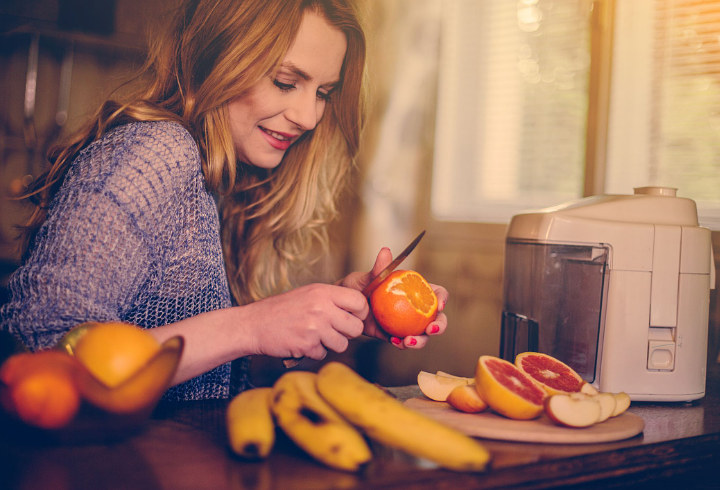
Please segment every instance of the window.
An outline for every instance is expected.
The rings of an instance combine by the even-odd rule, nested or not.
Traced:
[[[433,172],[432,211],[437,219],[506,222],[514,214],[528,208],[553,205],[591,193],[632,193],[632,188],[647,185],[679,187],[678,195],[697,200],[703,224],[717,229],[720,218],[720,185],[720,0],[588,0],[446,1],[443,14],[436,141]],[[605,27],[597,20],[600,11],[612,14],[613,41],[598,49],[597,31]],[[597,84],[599,56],[612,60],[608,85]],[[598,162],[586,157],[592,145],[600,146]],[[612,47],[611,57],[604,47]],[[592,172],[600,176],[593,182]]]
[[[633,187],[649,184],[678,187],[678,194],[697,201],[701,224],[720,230],[720,0],[635,0],[617,1],[609,127],[606,190],[615,193],[631,193]]]

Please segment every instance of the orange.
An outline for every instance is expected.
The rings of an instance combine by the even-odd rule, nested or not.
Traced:
[[[565,394],[580,391],[585,383],[581,376],[570,367],[558,360],[546,354],[534,352],[525,352],[517,355],[515,359],[515,365],[522,371],[539,384],[549,395],[560,394]]]
[[[74,418],[80,407],[81,399],[75,380],[76,371],[79,367],[74,359],[65,353],[53,350],[47,350],[34,353],[23,353],[12,356],[0,367],[0,376],[3,405],[27,424],[46,429],[56,429],[65,426]]]
[[[496,412],[513,419],[532,419],[538,417],[544,410],[544,400],[547,395],[535,382],[513,364],[505,360],[493,356],[483,355],[478,360],[475,377],[476,387],[482,399]]]
[[[436,318],[438,311],[438,303],[437,298],[430,284],[417,272],[408,270],[397,270],[392,273],[371,293],[370,302],[373,314],[377,322],[388,334],[403,338],[409,335],[419,335],[423,333],[428,324]]]
[[[144,329],[130,324],[113,322],[91,324],[78,340],[74,350],[75,356],[87,369],[95,377],[109,387],[114,387],[120,384],[145,365],[160,350],[160,345],[154,337]]]

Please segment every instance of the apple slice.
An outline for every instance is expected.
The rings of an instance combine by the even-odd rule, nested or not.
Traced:
[[[627,393],[623,392],[613,393],[616,402],[614,410],[610,417],[615,417],[625,412],[629,407],[631,403],[630,397]]]
[[[435,374],[438,376],[446,377],[466,381],[467,384],[473,384],[474,382],[474,378],[463,377],[454,375],[443,371],[437,371]]]
[[[455,409],[466,413],[478,413],[487,409],[488,405],[480,396],[474,384],[470,385],[464,384],[455,387],[449,394],[446,401]]]
[[[598,423],[603,422],[612,416],[616,406],[616,400],[613,394],[601,392],[596,395],[591,396],[600,404],[601,408],[600,416],[597,421]]]
[[[417,383],[422,393],[431,400],[445,402],[449,394],[455,387],[468,384],[468,378],[452,377],[439,375],[424,371],[419,371],[417,379]]]
[[[590,395],[597,395],[599,392],[594,386],[587,382],[582,385],[580,392]]]
[[[599,418],[601,411],[601,407],[599,402],[590,396],[579,393],[574,393],[570,395],[559,394],[550,396],[545,399],[544,406],[545,412],[552,421],[560,425],[575,428],[579,428],[588,427],[594,425]]]

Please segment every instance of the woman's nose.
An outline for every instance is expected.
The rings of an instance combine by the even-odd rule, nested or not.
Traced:
[[[293,102],[286,112],[286,117],[293,123],[301,129],[307,131],[314,129],[321,117],[324,109],[324,102],[317,97],[315,93],[298,93]]]

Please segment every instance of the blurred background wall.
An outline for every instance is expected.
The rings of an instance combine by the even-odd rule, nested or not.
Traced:
[[[333,280],[352,270],[369,270],[380,246],[388,246],[397,254],[420,229],[427,229],[426,237],[404,266],[418,270],[432,282],[444,285],[452,294],[446,309],[450,322],[447,334],[432,340],[424,350],[399,352],[391,346],[364,340],[354,343],[346,354],[331,356],[350,363],[373,380],[386,385],[412,384],[419,370],[441,370],[467,376],[472,375],[478,355],[499,353],[505,223],[464,220],[444,220],[433,216],[430,203],[434,170],[440,39],[439,1],[395,0],[369,0],[361,4],[368,25],[369,57],[368,66],[371,89],[370,114],[353,191],[343,202],[343,219],[332,228],[332,254],[317,268],[318,278]],[[112,90],[131,77],[143,59],[146,34],[177,2],[161,0],[7,0],[0,5],[0,183],[4,197],[11,197],[22,189],[28,175],[37,174],[44,166],[43,154],[50,144],[82,122]],[[22,220],[26,211],[16,202],[3,198],[0,210],[0,286],[5,286],[9,274],[17,265],[13,226]],[[712,358],[718,351],[720,315],[715,289],[711,299],[710,353]],[[262,385],[283,371],[277,361],[258,359],[255,364],[255,376]],[[714,247],[717,264],[720,241],[714,233]]]

